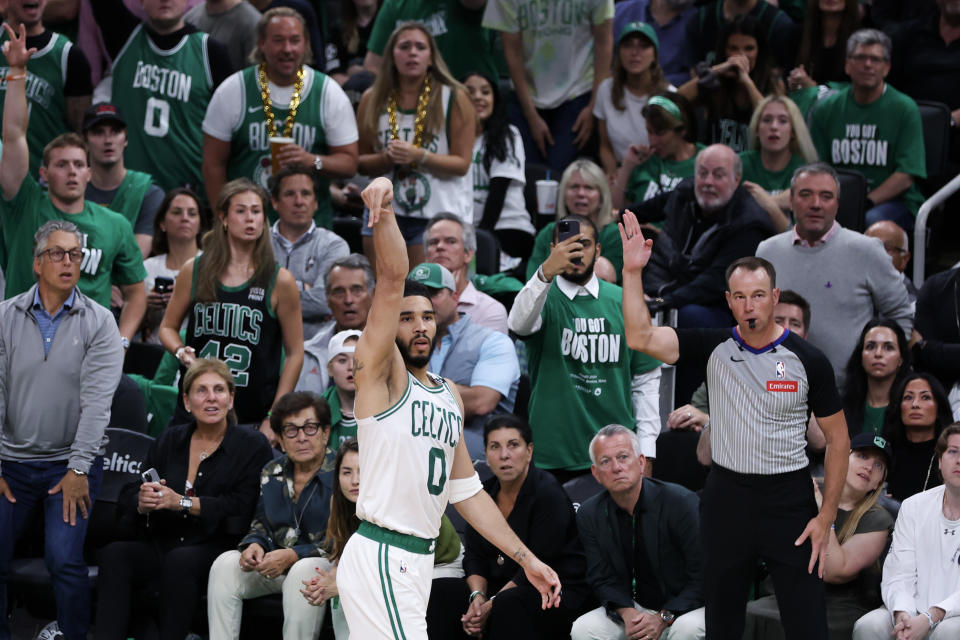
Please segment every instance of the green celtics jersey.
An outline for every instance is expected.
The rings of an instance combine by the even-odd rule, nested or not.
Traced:
[[[272,406],[279,381],[282,364],[282,333],[279,321],[270,303],[279,268],[276,264],[268,281],[264,283],[255,282],[253,278],[242,285],[230,288],[217,282],[215,302],[200,302],[195,299],[196,277],[202,267],[203,255],[194,261],[193,278],[185,344],[193,348],[199,358],[215,358],[223,360],[231,370],[237,389],[233,405],[239,423],[260,424]]]
[[[72,44],[64,35],[53,33],[47,45],[32,55],[27,64],[26,92],[29,110],[29,123],[27,131],[27,140],[30,156],[30,174],[36,178],[41,165],[43,149],[52,139],[68,130],[64,89],[68,57]],[[6,58],[0,52],[0,78],[4,78],[10,73]],[[0,111],[2,109],[6,93],[7,80],[0,80]],[[5,31],[0,36],[0,45],[9,39]]]
[[[111,100],[123,111],[128,124],[127,132],[129,144],[125,152],[125,166],[153,175],[164,190],[189,184],[199,193],[203,193],[201,172],[202,142],[201,124],[213,90],[213,82],[207,50],[208,34],[196,32],[185,35],[176,47],[168,51],[160,51],[149,38],[143,26],[138,25],[113,63]]]
[[[838,168],[846,168],[860,171],[867,180],[868,191],[874,189],[897,171],[919,178],[926,178],[925,156],[921,118],[915,101],[887,84],[881,97],[867,105],[858,104],[853,97],[852,88],[847,88],[822,100],[813,113],[811,134],[820,159]],[[901,195],[904,202],[915,215],[924,200],[915,184]]]
[[[664,159],[654,154],[644,163],[634,168],[630,175],[625,191],[626,201],[630,203],[642,202],[659,195],[673,190],[680,181],[694,175],[696,154],[706,147],[702,144],[697,143],[694,155],[687,159],[679,162]]]
[[[272,174],[272,169],[269,139],[270,135],[267,129],[258,79],[258,66],[247,67],[240,74],[243,100],[241,125],[234,131],[231,141],[231,151],[227,171],[228,179],[246,177],[268,190],[268,181]],[[304,71],[312,75],[312,82],[306,83],[293,127],[290,135],[298,146],[315,155],[326,155],[328,151],[324,131],[323,94],[330,79],[325,74],[305,66]],[[317,225],[328,229],[332,228],[333,214],[332,202],[329,193],[329,179],[317,174],[318,193],[317,208],[314,218]],[[279,135],[281,136],[289,110],[274,104],[272,108]]]
[[[82,212],[75,214],[68,214],[58,210],[32,177],[27,175],[13,200],[7,201],[0,198],[0,215],[8,257],[5,297],[9,298],[27,290],[35,283],[32,249],[34,234],[41,225],[50,220],[59,219],[70,221],[77,226],[83,235],[83,256],[78,286],[83,293],[105,307],[110,308],[111,284],[124,285],[144,281],[146,274],[141,254],[129,222],[120,214],[87,201]]]
[[[785,168],[777,172],[768,171],[763,165],[760,150],[750,150],[739,153],[742,163],[742,180],[753,182],[774,195],[778,194],[789,189],[791,179],[795,170],[807,163],[801,154],[793,154]]]
[[[581,470],[590,467],[588,444],[599,428],[614,422],[634,429],[635,420],[631,389],[633,376],[655,369],[661,363],[627,347],[621,303],[623,293],[620,287],[600,280],[598,298],[588,295],[576,295],[572,301],[553,283],[541,312],[542,324],[538,331],[524,338],[531,372],[530,423],[535,442],[534,461],[539,468]]]
[[[330,408],[331,414],[331,428],[328,445],[335,452],[346,440],[357,437],[357,423],[355,417],[348,417],[343,414],[339,397],[335,386],[331,384],[331,386],[324,392],[322,396],[327,402]]]
[[[151,175],[141,172],[128,169],[125,177],[110,202],[96,202],[99,204],[121,214],[129,221],[131,225],[135,225],[139,216],[145,195],[153,183],[153,179]]]

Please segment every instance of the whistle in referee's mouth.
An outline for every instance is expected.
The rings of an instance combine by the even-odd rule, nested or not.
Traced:
[[[751,330],[755,329],[756,321],[756,319],[752,318],[748,320],[748,325]]]

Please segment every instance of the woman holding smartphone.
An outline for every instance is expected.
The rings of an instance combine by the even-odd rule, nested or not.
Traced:
[[[141,618],[132,614],[134,600],[141,595],[149,599],[159,590],[159,640],[184,640],[207,584],[210,565],[223,551],[235,547],[252,517],[260,489],[260,471],[273,456],[267,440],[253,430],[237,428],[233,409],[235,385],[231,371],[221,360],[197,359],[184,375],[183,400],[193,422],[168,428],[150,447],[142,467],[157,472],[159,481],[129,483],[121,492],[118,507],[124,519],[136,519],[138,533],[134,540],[110,543],[99,552],[98,611],[94,636],[97,640],[122,640],[130,636],[128,622]],[[236,520],[236,533],[228,531],[227,522]]]

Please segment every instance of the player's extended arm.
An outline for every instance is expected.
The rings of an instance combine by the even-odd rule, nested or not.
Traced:
[[[619,226],[623,249],[623,290],[622,305],[627,343],[630,348],[647,354],[667,364],[674,364],[679,359],[679,342],[675,331],[668,327],[653,327],[649,311],[643,297],[642,270],[649,260],[652,251],[653,241],[643,237],[639,222],[632,212],[626,211]]]
[[[370,212],[369,222],[373,229],[374,246],[376,251],[376,287],[366,326],[357,344],[355,355],[355,375],[359,387],[381,383],[389,377],[392,367],[398,363],[395,341],[399,320],[399,310],[408,269],[408,260],[405,241],[400,231],[392,209],[393,185],[390,180],[380,177],[369,184],[360,195]]]
[[[487,540],[510,557],[522,567],[530,583],[541,593],[543,609],[559,606],[561,587],[559,578],[554,570],[537,558],[527,547],[510,527],[489,495],[485,492],[477,479],[475,481],[476,493],[459,501],[451,488],[451,501],[457,510],[471,526]],[[464,440],[461,438],[456,447],[453,466],[450,477],[451,483],[468,482],[476,473],[471,462]]]
[[[795,544],[799,547],[809,536],[812,547],[808,570],[811,574],[819,559],[818,576],[823,577],[825,566],[825,556],[829,540],[829,531],[836,518],[841,491],[845,481],[850,449],[849,436],[843,411],[817,419],[826,439],[825,470],[823,494],[823,502],[818,515],[809,522]]]
[[[3,114],[2,131],[3,150],[0,156],[0,187],[6,200],[12,199],[17,193],[29,170],[29,152],[26,137],[29,116],[26,95],[26,64],[30,57],[36,52],[36,48],[27,49],[25,44],[26,38],[25,28],[22,23],[16,33],[8,23],[2,23],[9,39],[3,43],[2,50],[8,62],[9,68],[6,83],[6,94]]]

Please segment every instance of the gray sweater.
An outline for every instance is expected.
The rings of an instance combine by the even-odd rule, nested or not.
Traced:
[[[811,305],[811,321],[807,340],[824,352],[833,367],[839,386],[843,386],[846,366],[864,325],[876,314],[897,322],[910,337],[914,313],[914,304],[910,302],[901,274],[896,271],[880,240],[841,227],[826,243],[813,247],[793,245],[793,230],[779,234],[760,243],[755,254],[770,261],[776,269],[777,285],[780,289],[792,289],[804,297]]]
[[[326,301],[325,276],[331,265],[336,261],[349,255],[350,250],[346,241],[332,231],[319,227],[315,227],[292,244],[279,234],[279,221],[272,226],[271,237],[275,258],[280,265],[290,271],[294,277],[300,291],[301,309],[304,326],[304,339],[308,340],[314,335],[330,312]]]
[[[0,439],[0,461],[68,461],[68,467],[88,472],[95,456],[102,454],[106,441],[105,430],[109,421],[112,398],[120,379],[124,355],[116,322],[109,311],[77,291],[73,308],[61,319],[49,352],[45,357],[40,330],[31,308],[36,288],[35,284],[30,290],[0,304],[0,415],[3,421]]]

